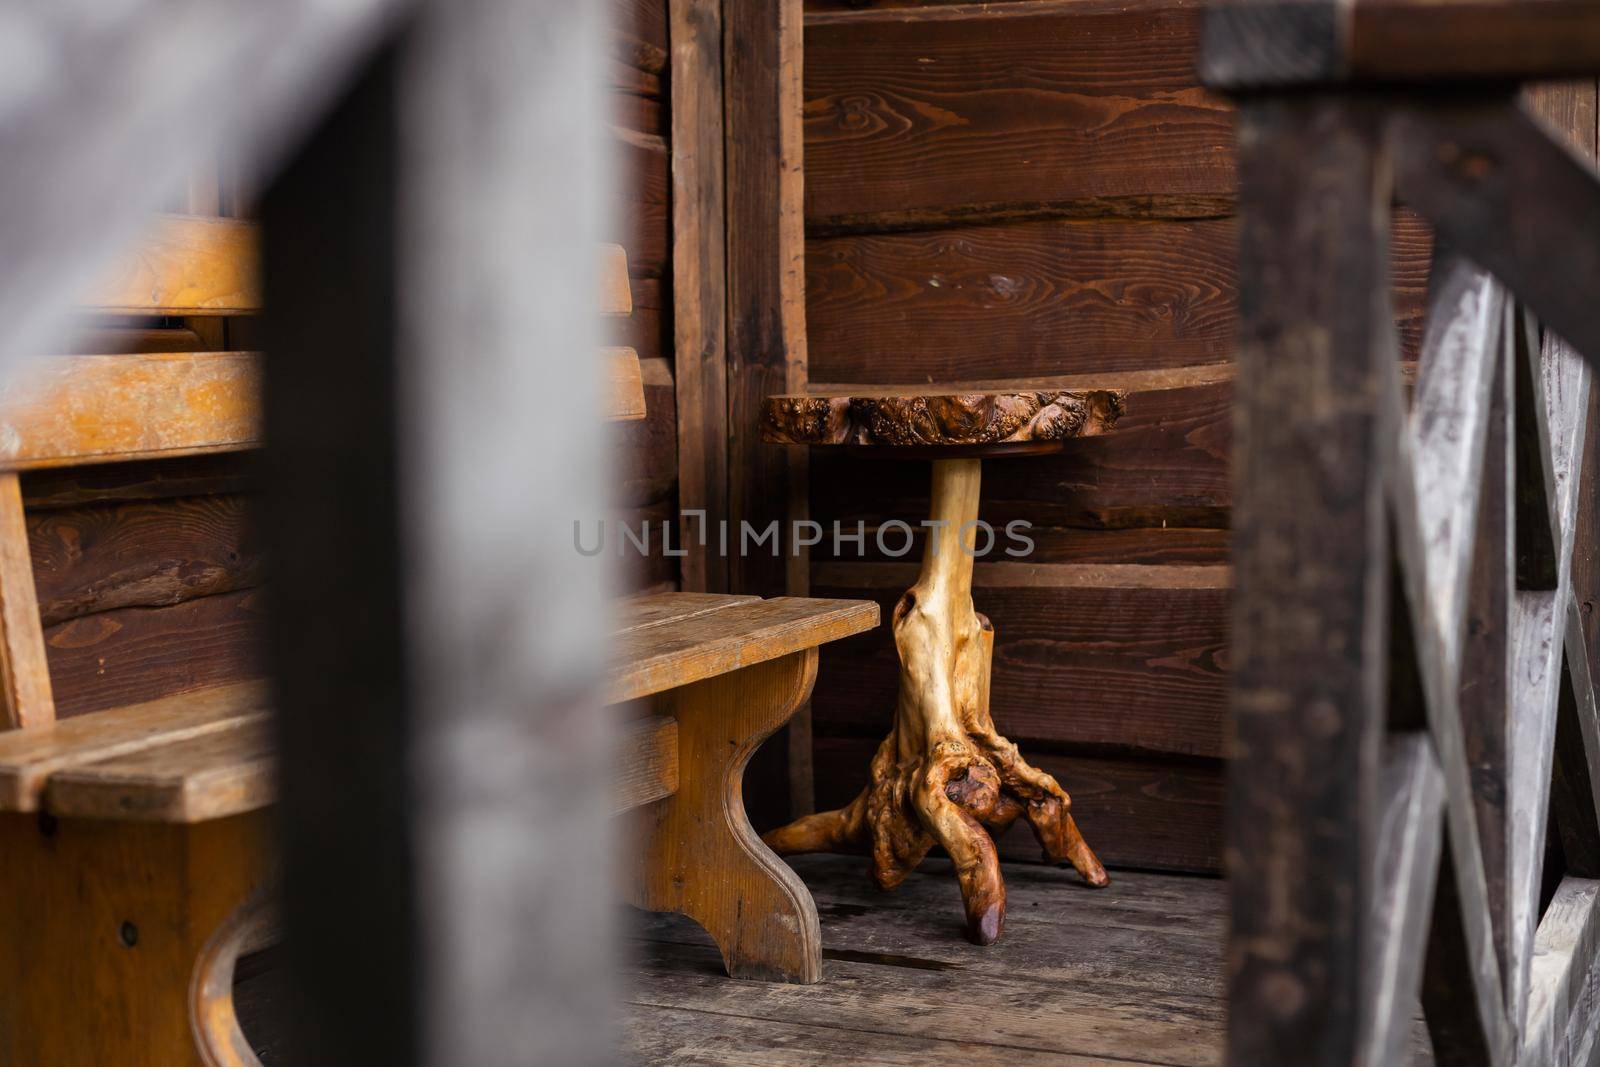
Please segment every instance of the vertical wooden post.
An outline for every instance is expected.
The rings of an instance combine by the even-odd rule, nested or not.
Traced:
[[[1390,562],[1382,464],[1390,427],[1380,392],[1393,349],[1381,339],[1392,330],[1386,283],[1390,188],[1371,106],[1319,95],[1247,100],[1239,109],[1241,365],[1236,390],[1236,456],[1234,665],[1227,829],[1232,921],[1229,951],[1229,1063],[1349,1065],[1356,1055],[1363,949],[1367,943],[1376,831],[1378,757],[1385,699]]]
[[[727,592],[729,559],[721,547],[720,531],[728,518],[728,366],[726,346],[726,220],[724,216],[723,33],[722,0],[670,0],[672,205],[674,348],[679,449],[679,510],[704,512],[699,531],[685,527],[681,585],[685,591]]]
[[[724,7],[725,111],[727,185],[729,522],[747,522],[759,530],[774,522],[802,521],[808,516],[807,457],[803,448],[776,448],[760,440],[760,406],[767,394],[799,390],[806,382],[802,95],[803,12],[800,0],[740,0]],[[748,556],[732,553],[728,578],[732,591],[772,595],[805,595],[809,589],[809,551],[792,543],[784,529],[781,558],[759,549]],[[787,733],[788,775],[770,764],[751,776],[752,781],[788,777],[788,806],[794,814],[812,810],[811,721],[808,703],[794,716]],[[764,810],[781,808],[783,801],[752,794],[751,802]],[[756,767],[773,757],[758,752]]]
[[[55,721],[55,712],[18,474],[0,472],[0,729],[39,726]]]
[[[558,0],[424,0],[396,45],[374,64],[266,196],[267,365],[273,654],[282,743],[285,904],[299,1064],[601,1063],[611,1060],[611,919],[609,826],[610,721],[599,706],[598,685],[606,655],[602,562],[574,550],[573,525],[602,514],[604,440],[598,361],[573,357],[600,347],[594,307],[604,186],[601,7]]]

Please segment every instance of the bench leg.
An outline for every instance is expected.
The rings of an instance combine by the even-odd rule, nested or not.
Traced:
[[[0,1064],[48,1064],[52,1067],[223,1067],[250,1061],[207,1058],[196,1039],[201,1021],[192,1014],[192,983],[209,941],[239,905],[255,891],[269,870],[264,813],[259,812],[190,826],[77,819],[49,820],[26,814],[0,814]]]
[[[634,813],[643,825],[640,856],[631,879],[633,904],[647,910],[679,912],[696,920],[719,945],[728,973],[734,977],[810,984],[820,979],[820,931],[813,898],[800,878],[762,843],[748,821],[742,797],[742,774],[755,748],[788,720],[810,692],[816,673],[818,650],[811,649],[670,691],[659,698],[661,711],[678,720],[680,791]]]

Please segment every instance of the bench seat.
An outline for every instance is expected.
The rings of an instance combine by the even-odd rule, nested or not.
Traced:
[[[618,703],[646,696],[794,653],[874,628],[879,623],[879,609],[875,602],[788,597],[765,599],[752,596],[693,593],[658,593],[622,600],[614,638],[613,663],[607,686],[607,703]]]
[[[46,726],[0,733],[0,811],[45,811],[52,815],[195,824],[268,806],[274,798],[267,688],[262,682],[247,682],[178,694],[150,702],[81,715]]]

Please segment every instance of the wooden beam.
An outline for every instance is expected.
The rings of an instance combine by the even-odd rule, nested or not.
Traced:
[[[157,220],[148,236],[115,258],[97,283],[79,298],[82,309],[119,314],[160,315],[236,315],[260,312],[259,233],[255,224],[239,220],[213,217],[166,215]]]
[[[15,472],[0,473],[0,729],[43,726],[55,721],[55,709],[19,479]]]
[[[1512,620],[1515,468],[1513,460],[1513,369],[1509,335],[1515,311],[1503,300],[1496,317],[1479,325],[1486,349],[1480,357],[1493,369],[1476,517],[1464,611],[1441,622],[1446,640],[1455,644],[1463,750],[1474,786],[1472,794],[1496,956],[1501,974],[1506,973],[1511,961],[1507,920],[1509,905],[1507,854],[1508,840],[1507,781],[1512,681],[1510,659]],[[1450,582],[1442,581],[1428,593],[1442,600],[1450,593]],[[1441,436],[1434,446],[1448,450],[1449,442]],[[1430,566],[1440,558],[1431,553]]]
[[[1228,1058],[1233,1062],[1347,1065],[1355,1060],[1362,1009],[1363,962],[1373,923],[1372,891],[1378,827],[1379,746],[1386,684],[1389,558],[1381,440],[1398,435],[1380,404],[1388,312],[1385,291],[1390,197],[1376,141],[1378,117],[1362,104],[1311,96],[1246,102],[1239,111],[1241,348],[1236,397],[1234,662],[1227,851],[1230,898]]]
[[[672,160],[674,348],[678,436],[678,493],[680,513],[699,512],[698,529],[684,528],[681,582],[685,591],[726,592],[728,588],[728,555],[719,548],[719,532],[728,518],[729,469],[727,311],[722,0],[670,0]]]
[[[239,352],[50,357],[37,360],[16,374],[0,398],[0,470],[24,470],[72,464],[200,454],[253,448],[261,439],[260,356]]]
[[[1427,609],[1444,644],[1444,653],[1453,663],[1459,660],[1484,463],[1484,449],[1504,332],[1505,290],[1472,262],[1448,251],[1436,257],[1429,283],[1427,321],[1409,424],[1421,535],[1428,548],[1430,579]]]
[[[1380,789],[1382,799],[1373,900],[1374,913],[1361,1007],[1362,1030],[1355,1063],[1364,1067],[1383,1067],[1403,1061],[1402,1052],[1411,1035],[1433,905],[1443,832],[1440,818],[1444,801],[1444,783],[1430,737],[1423,731],[1392,736],[1387,743]]]
[[[1568,600],[1564,642],[1563,679],[1558,707],[1551,803],[1559,831],[1568,872],[1586,878],[1600,877],[1600,721],[1588,658],[1580,608],[1575,599]]]
[[[742,521],[759,530],[776,521],[781,527],[808,516],[807,450],[767,445],[760,440],[760,407],[767,394],[797,391],[808,380],[805,317],[802,98],[803,16],[801,0],[743,0],[723,5],[724,107],[727,229],[728,519],[736,533]],[[793,715],[782,746],[768,744],[753,759],[749,800],[757,823],[811,810],[810,708],[807,702]],[[781,535],[781,556],[737,553],[729,558],[729,590],[765,595],[805,595],[809,588],[809,552]],[[788,781],[787,797],[768,794],[756,782]],[[780,757],[788,763],[783,770],[774,765]]]
[[[1239,0],[1209,9],[1206,18],[1201,74],[1211,88],[1234,90],[1333,84],[1431,84],[1457,82],[1494,83],[1586,76],[1600,74],[1600,13],[1589,0],[1539,0],[1533,4],[1506,0],[1362,0],[1342,5],[1329,0]]]
[[[1556,142],[1508,96],[1456,101],[1397,102],[1389,124],[1400,196],[1428,219],[1444,239],[1494,274],[1551,328],[1592,361],[1600,361],[1600,322],[1582,279],[1600,279],[1600,242],[1574,239],[1575,234],[1600,233],[1600,181],[1591,164]]]
[[[0,374],[9,371],[14,358],[55,348],[63,314],[99,281],[114,254],[137,243],[153,216],[224,143],[246,155],[252,181],[272,168],[335,95],[381,34],[415,0],[363,0],[334,4],[289,0],[136,0],[115,20],[87,10],[60,8],[27,22],[29,49],[42,63],[0,106],[0,157],[12,162],[0,177],[0,226],[9,267],[0,279],[0,320],[8,324],[0,343]]]
[[[1476,817],[1475,795],[1459,704],[1460,664],[1450,653],[1451,643],[1428,606],[1435,562],[1424,532],[1436,527],[1436,518],[1426,514],[1417,497],[1414,441],[1409,433],[1394,433],[1390,439],[1393,454],[1386,466],[1408,625],[1426,718],[1446,782],[1449,847],[1444,854],[1424,985],[1424,1002],[1435,1045],[1443,1055],[1465,1063],[1502,1064],[1511,1056],[1513,1036],[1506,1019],[1502,978],[1494,947],[1493,922]],[[1396,421],[1402,405],[1398,368],[1391,360],[1384,365],[1389,377],[1383,399]],[[1392,355],[1396,346],[1392,339],[1381,348]]]
[[[1558,581],[1556,590],[1517,590],[1513,600],[1511,736],[1507,767],[1507,806],[1512,815],[1509,827],[1508,868],[1513,874],[1510,903],[1512,959],[1518,963],[1507,975],[1507,1006],[1519,1018],[1526,1001],[1527,967],[1538,917],[1539,894],[1548,823],[1551,779],[1573,543],[1591,377],[1590,366],[1558,338],[1547,332],[1542,360],[1542,391],[1548,418],[1555,518],[1560,538],[1557,545]]]

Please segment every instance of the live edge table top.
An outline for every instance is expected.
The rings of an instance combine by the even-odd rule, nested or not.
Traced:
[[[802,392],[769,396],[762,405],[762,439],[772,443],[835,447],[955,458],[1055,451],[1068,440],[1107,433],[1124,411],[1124,390],[1106,387],[1103,379],[1084,377],[1050,379],[915,385],[813,385]]]

